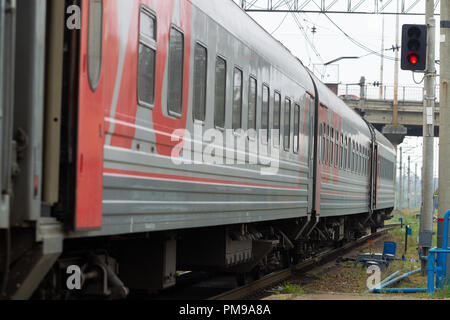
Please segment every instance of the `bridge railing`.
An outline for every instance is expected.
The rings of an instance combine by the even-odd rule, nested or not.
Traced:
[[[371,99],[389,101],[393,101],[394,93],[394,85],[384,85],[382,92],[380,97],[380,87],[373,86],[367,84],[363,86],[363,92],[361,86],[362,85],[348,84],[340,84],[338,88],[338,95],[348,99],[354,99],[358,100],[362,98],[365,99]],[[407,101],[423,101],[424,97],[424,91],[423,87],[405,86],[398,86],[398,101],[402,102]],[[437,86],[436,91],[436,101],[439,102],[439,86]],[[361,97],[361,92],[363,94]]]

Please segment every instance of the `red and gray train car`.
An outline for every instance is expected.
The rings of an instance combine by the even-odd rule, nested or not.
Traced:
[[[131,288],[154,291],[175,285],[178,270],[208,270],[214,272],[232,272],[240,275],[265,273],[306,258],[324,246],[338,245],[382,226],[394,207],[395,149],[387,139],[337,97],[283,46],[231,1],[191,0],[0,0],[0,280],[2,296],[11,299],[84,296],[125,297]],[[68,286],[68,276],[81,276],[82,289]]]

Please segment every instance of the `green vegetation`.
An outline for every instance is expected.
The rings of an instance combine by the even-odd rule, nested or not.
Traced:
[[[305,291],[297,284],[293,284],[289,282],[285,282],[282,287],[282,289],[281,293],[286,294],[300,295],[305,294]]]

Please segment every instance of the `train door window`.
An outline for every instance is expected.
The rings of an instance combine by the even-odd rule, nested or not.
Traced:
[[[290,133],[291,127],[290,129],[291,123],[291,100],[287,97],[285,101],[284,112],[284,150],[289,152],[290,148]]]
[[[257,113],[256,115],[257,107],[257,81],[254,77],[250,77],[249,85],[248,116],[248,129],[251,129],[256,130],[256,123]]]
[[[274,101],[273,122],[273,132],[272,137],[274,144],[275,147],[278,147],[280,143],[280,138],[281,118],[281,95],[277,92],[275,92],[274,97]]]
[[[195,47],[195,53],[194,58],[195,62],[194,69],[194,94],[193,101],[194,119],[196,120],[205,121],[206,111],[206,92],[207,70],[207,49],[203,46],[201,44],[197,43]]]
[[[184,59],[184,34],[173,26],[170,31],[169,49],[168,70],[168,110],[170,115],[178,117],[181,117],[182,113],[183,93],[183,81]]]
[[[294,113],[294,133],[293,150],[296,155],[299,151],[299,144],[300,124],[300,106],[297,104],[295,104]]]
[[[88,51],[87,55],[88,71],[88,75],[89,81],[92,91],[94,91],[97,89],[100,79],[102,59],[102,28],[103,8],[103,4],[102,0],[91,0],[89,3],[89,8]]]
[[[234,68],[234,77],[233,100],[233,106],[232,123],[232,127],[235,131],[242,128],[242,109],[243,77],[243,72],[238,68]]]
[[[268,130],[269,126],[269,103],[270,91],[268,86],[267,85],[263,85],[262,98],[261,119],[261,135],[262,143],[265,144],[269,141],[269,134]]]
[[[227,64],[225,60],[217,55],[216,61],[215,74],[215,110],[214,121],[215,127],[221,128],[225,128],[225,114],[226,92],[226,70]]]
[[[342,171],[343,167],[343,163],[344,149],[344,137],[342,133],[341,132],[340,139],[341,139],[340,142],[340,152],[339,163],[339,167]]]
[[[334,166],[333,165],[333,159],[334,153],[333,155],[334,145],[333,141],[334,139],[334,129],[335,128],[331,127],[330,134],[330,167]]]
[[[154,104],[155,90],[155,72],[156,50],[156,20],[154,16],[143,7],[140,14],[140,25],[139,48],[138,75],[138,100],[140,105],[146,106],[152,108]]]

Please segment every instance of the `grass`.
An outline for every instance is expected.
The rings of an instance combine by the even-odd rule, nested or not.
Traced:
[[[298,284],[293,284],[289,282],[285,282],[282,287],[281,293],[284,294],[289,294],[296,295],[296,296],[305,294],[305,290],[301,288]]]

